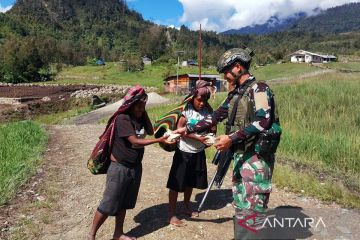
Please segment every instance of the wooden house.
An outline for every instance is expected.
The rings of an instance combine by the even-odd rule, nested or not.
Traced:
[[[165,91],[168,92],[175,92],[188,93],[192,88],[196,86],[196,81],[200,79],[198,74],[180,74],[182,75],[174,76],[170,76],[165,79],[164,80]],[[226,86],[227,82],[225,80],[221,79],[219,75],[209,74],[204,74],[206,75],[201,75],[201,79],[207,81],[211,82],[212,86],[216,86],[216,91],[226,91]]]

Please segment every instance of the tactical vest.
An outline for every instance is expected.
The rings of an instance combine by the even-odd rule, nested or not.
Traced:
[[[254,108],[255,108],[253,103],[250,99],[250,91],[253,86],[258,82],[254,81],[248,86],[238,104],[234,121],[234,123],[231,128],[230,134],[242,129],[250,123],[251,123],[255,116]],[[258,136],[254,136],[246,141],[239,143],[233,144],[233,151],[239,153],[243,153],[246,151],[250,151],[254,150],[256,141]],[[235,95],[229,103],[228,120],[234,108],[235,103],[239,96]]]
[[[236,143],[232,146],[232,151],[237,153],[252,152],[256,152],[260,154],[276,153],[276,149],[280,141],[280,138],[282,131],[274,98],[272,98],[271,105],[272,112],[271,113],[271,125],[269,129],[257,135],[251,137],[245,141],[240,142]],[[253,121],[255,117],[255,108],[254,104],[250,99],[250,91],[253,86],[258,82],[254,81],[246,89],[244,94],[240,100],[237,108],[235,117],[234,122],[230,129],[230,134],[242,129]],[[231,100],[229,104],[228,120],[232,112],[235,104],[239,96],[235,95]]]

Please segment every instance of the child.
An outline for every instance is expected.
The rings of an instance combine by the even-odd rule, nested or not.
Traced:
[[[198,212],[192,212],[189,205],[193,188],[206,189],[208,185],[207,178],[206,158],[204,149],[208,146],[206,142],[207,138],[203,136],[195,134],[188,134],[179,140],[175,153],[167,184],[167,188],[169,188],[169,223],[176,226],[180,226],[184,223],[176,217],[176,206],[178,194],[180,192],[184,192],[184,203],[185,211],[184,213],[190,216],[198,216]],[[188,103],[178,122],[177,128],[182,128],[188,123],[194,124],[212,113],[212,109],[208,103],[208,99],[210,98],[210,84],[203,80],[198,80],[196,88],[192,93],[193,97],[192,101]],[[215,132],[215,128],[211,130]]]
[[[113,115],[112,119],[116,116],[113,146],[111,156],[111,163],[107,172],[107,180],[103,198],[95,214],[91,230],[87,239],[95,239],[97,231],[107,218],[109,216],[115,216],[115,227],[113,239],[120,240],[131,240],[136,238],[127,236],[123,233],[123,224],[127,209],[133,209],[135,206],[140,186],[142,171],[142,162],[144,151],[144,146],[159,142],[167,144],[166,137],[155,139],[144,139],[146,134],[153,135],[153,130],[152,125],[145,109],[147,99],[147,95],[142,87],[136,86],[129,89],[128,93],[124,98],[124,102],[117,112]]]

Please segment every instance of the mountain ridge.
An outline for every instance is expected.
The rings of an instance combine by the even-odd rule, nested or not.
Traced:
[[[308,16],[304,13],[300,12],[294,15],[284,19],[280,19],[276,16],[272,16],[266,23],[249,26],[238,29],[233,29],[223,32],[223,34],[228,34],[243,35],[250,34],[263,35],[285,31],[303,31],[310,32],[333,33],[340,33],[352,31],[359,31],[360,29],[360,7],[360,3],[350,3],[328,9],[327,10],[315,9],[314,12],[318,12],[318,14],[314,16]]]

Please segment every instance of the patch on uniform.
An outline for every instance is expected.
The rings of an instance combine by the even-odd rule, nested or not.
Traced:
[[[268,97],[266,92],[255,92],[254,94],[254,98],[256,111],[260,110],[261,109],[265,109],[265,110],[270,108],[268,101]]]

